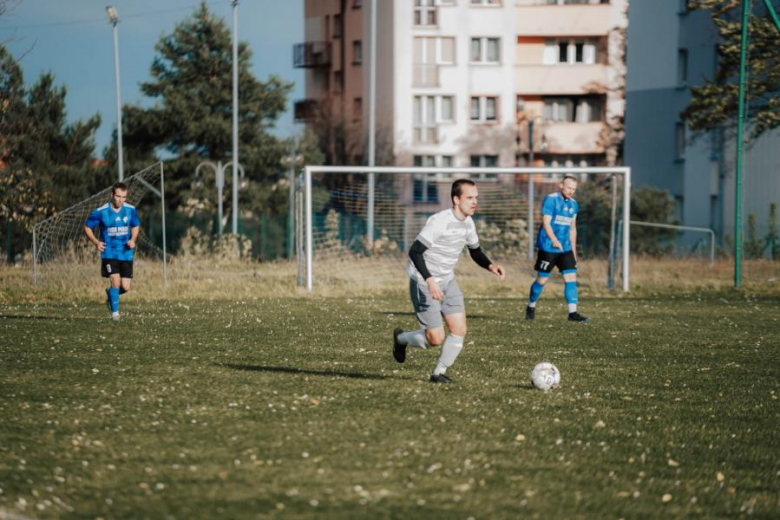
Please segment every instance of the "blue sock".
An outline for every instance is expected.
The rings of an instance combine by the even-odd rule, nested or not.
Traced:
[[[575,280],[574,282],[565,282],[564,293],[567,303],[569,307],[569,312],[576,312],[577,308],[578,298],[577,284]]]
[[[111,309],[112,313],[119,311],[119,289],[111,287],[109,290],[109,296],[111,305]]]
[[[534,305],[530,305],[535,307],[535,304],[538,300],[542,292],[544,285],[540,284],[535,280],[532,285],[530,291],[529,303]]]

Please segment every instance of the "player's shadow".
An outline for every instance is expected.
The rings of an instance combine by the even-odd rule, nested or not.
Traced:
[[[390,378],[386,375],[354,372],[345,372],[326,370],[315,370],[290,367],[268,366],[227,363],[213,363],[217,366],[243,371],[261,372],[282,373],[310,375],[332,377],[343,377],[355,379],[372,379],[381,380]]]

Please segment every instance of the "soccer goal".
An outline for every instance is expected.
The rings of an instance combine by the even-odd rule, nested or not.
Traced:
[[[37,224],[33,230],[33,281],[37,284],[67,276],[87,265],[93,269],[98,255],[95,248],[86,238],[84,234],[85,221],[94,209],[110,201],[112,189],[108,188],[72,206]],[[159,198],[161,203],[160,210],[162,241],[161,248],[151,242],[142,224],[137,243],[136,261],[162,261],[162,278],[163,286],[167,285],[167,254],[165,228],[164,171],[163,163],[159,162],[124,179],[129,191],[126,202],[137,207],[149,193]],[[139,214],[143,223],[152,221]]]
[[[494,260],[512,268],[512,272],[533,275],[534,246],[537,232],[541,223],[541,204],[546,195],[556,191],[564,175],[573,175],[579,182],[576,198],[579,204],[578,227],[578,251],[581,262],[580,277],[606,286],[620,273],[623,291],[629,291],[629,249],[630,225],[621,226],[620,234],[616,235],[618,219],[630,223],[631,169],[624,167],[525,167],[519,168],[388,167],[306,166],[299,174],[296,192],[296,246],[298,254],[298,283],[311,291],[314,286],[365,284],[378,287],[385,282],[397,283],[399,277],[405,276],[403,268],[408,250],[429,216],[451,206],[450,191],[451,183],[458,178],[468,178],[476,182],[479,190],[479,206],[474,219],[483,249]],[[467,275],[474,268],[470,262],[460,262],[458,268]]]

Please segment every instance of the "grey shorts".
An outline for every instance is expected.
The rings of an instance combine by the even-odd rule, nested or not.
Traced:
[[[444,296],[444,301],[441,302],[432,298],[428,289],[427,284],[418,282],[414,279],[410,279],[410,295],[418,322],[427,329],[431,329],[439,327],[443,325],[442,315],[465,313],[465,307],[463,295],[455,279],[454,278],[445,284],[439,284]]]

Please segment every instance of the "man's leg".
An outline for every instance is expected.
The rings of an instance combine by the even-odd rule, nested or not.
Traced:
[[[121,279],[119,273],[113,274],[109,277],[109,281],[110,285],[108,291],[108,293],[112,315],[116,320],[119,315],[119,290],[121,283]]]
[[[441,315],[441,303],[431,297],[427,289],[427,285],[421,284],[410,278],[410,296],[420,328],[416,330],[405,332],[399,327],[394,330],[393,335],[394,342],[393,355],[397,362],[404,363],[406,356],[406,347],[410,346],[425,349],[435,346],[441,345],[444,340],[444,330]]]
[[[535,316],[535,307],[544,287],[549,279],[550,274],[540,270],[537,277],[532,284],[530,291],[529,300],[527,305],[525,318],[532,320]]]
[[[462,349],[467,329],[465,313],[445,314],[445,320],[450,332],[444,340],[442,345],[439,359],[436,366],[433,371],[431,380],[435,382],[442,382],[437,380],[440,376],[444,376],[447,370],[456,360]],[[445,382],[450,382],[448,377]]]
[[[122,277],[119,289],[119,294],[121,295],[126,293],[130,291],[130,289],[132,278],[126,278]]]
[[[577,310],[578,306],[578,293],[576,277],[576,269],[572,269],[562,271],[564,282],[564,295],[567,302],[570,321],[587,322],[591,320],[579,314]]]

